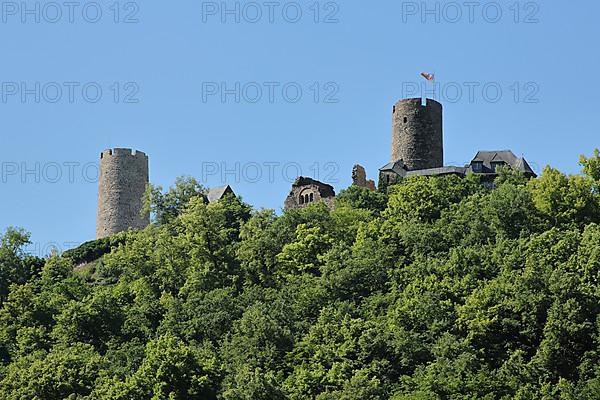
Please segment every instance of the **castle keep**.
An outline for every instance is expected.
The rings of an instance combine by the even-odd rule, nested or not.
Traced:
[[[393,107],[393,118],[391,161],[402,160],[405,166],[411,170],[419,170],[443,167],[443,151],[442,106],[439,102],[429,99],[423,105],[421,98],[400,100]]]
[[[479,151],[471,162],[464,166],[444,166],[443,145],[443,109],[441,104],[431,99],[426,99],[424,104],[420,98],[402,100],[396,103],[392,110],[392,142],[391,161],[380,169],[379,180],[380,186],[394,183],[400,178],[416,176],[429,176],[452,175],[464,176],[469,173],[481,175],[483,184],[492,184],[497,174],[497,168],[505,166],[521,172],[529,178],[537,176],[526,160],[516,156],[511,150]]]
[[[523,157],[517,157],[511,150],[479,151],[470,163],[464,166],[444,166],[443,129],[443,107],[439,102],[429,99],[412,98],[400,100],[392,107],[392,134],[391,161],[379,170],[379,185],[380,189],[396,182],[402,178],[416,176],[433,176],[450,175],[465,176],[470,173],[480,175],[484,184],[492,186],[499,167],[505,166],[518,171],[531,178],[537,176]],[[100,238],[129,229],[142,229],[149,224],[149,215],[141,216],[143,196],[148,182],[148,158],[144,153],[127,149],[117,148],[113,150],[106,150],[101,154],[96,237]],[[284,203],[285,209],[295,209],[307,207],[317,202],[323,202],[330,208],[334,207],[335,192],[332,186],[307,177],[297,177]],[[359,165],[355,165],[352,172],[353,185],[375,191],[375,181],[368,180],[365,169]],[[210,203],[218,201],[227,195],[235,195],[229,186],[211,189],[207,194],[205,200]]]
[[[142,215],[144,193],[149,182],[149,174],[148,157],[145,153],[125,148],[116,148],[103,151],[100,155],[100,174],[98,190],[98,201],[96,227],[96,240],[130,229],[142,229],[150,224],[150,215]],[[226,196],[235,194],[229,185],[210,189],[204,196],[205,203],[217,202]]]
[[[142,229],[149,224],[149,215],[142,216],[143,198],[149,179],[148,157],[145,153],[128,149],[116,148],[103,151],[100,156],[100,172],[98,194],[98,203],[96,227],[96,239],[102,238],[131,228],[136,229]]]
[[[505,166],[521,172],[528,178],[537,176],[523,157],[517,157],[511,150],[479,151],[470,163],[464,166],[444,166],[443,129],[443,105],[432,99],[411,98],[398,101],[392,108],[392,134],[391,161],[379,170],[379,188],[395,183],[402,178],[417,176],[435,176],[450,175],[465,176],[470,173],[479,174],[484,185],[492,185],[497,175],[497,168]],[[313,192],[323,183],[306,178],[301,178],[295,182],[285,204],[286,209],[306,207],[314,201],[307,202],[303,194]],[[374,182],[367,180],[364,168],[357,164],[352,171],[353,185],[375,191]],[[328,192],[326,203],[331,207],[333,203],[334,193]]]

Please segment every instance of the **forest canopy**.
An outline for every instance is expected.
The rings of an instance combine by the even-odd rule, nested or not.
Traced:
[[[514,170],[502,170],[493,188],[480,184],[478,176],[405,179],[379,193],[353,186],[339,193],[333,211],[321,203],[278,215],[272,210],[257,210],[232,195],[208,205],[202,194],[204,190],[194,179],[180,179],[166,193],[154,187],[148,194],[147,210],[154,212],[155,222],[143,231],[122,233],[46,259],[29,256],[23,251],[30,238],[26,232],[11,227],[0,238],[0,399],[244,400],[507,399],[600,399],[600,155],[597,149],[591,157],[581,157],[582,174],[568,175],[547,166],[538,178],[528,180]]]

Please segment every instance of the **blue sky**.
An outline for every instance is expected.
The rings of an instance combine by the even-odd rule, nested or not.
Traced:
[[[447,164],[466,164],[479,149],[510,149],[525,156],[536,169],[549,164],[569,173],[578,173],[578,156],[600,146],[597,113],[599,54],[597,50],[599,4],[593,1],[549,2],[475,2],[470,7],[461,2],[420,2],[346,0],[342,2],[207,2],[184,0],[172,4],[157,1],[77,3],[71,7],[49,2],[3,3],[0,24],[1,128],[0,157],[0,229],[15,225],[32,232],[33,252],[54,243],[65,248],[93,238],[97,192],[95,173],[100,150],[111,147],[132,147],[149,153],[151,182],[167,187],[180,175],[196,175],[207,187],[228,183],[252,205],[280,210],[296,171],[333,183],[338,191],[349,185],[352,165],[363,163],[372,179],[390,156],[391,108],[415,84],[422,85],[421,72],[435,72],[439,86],[436,96],[444,105],[445,157]],[[468,86],[475,88],[470,99]]]

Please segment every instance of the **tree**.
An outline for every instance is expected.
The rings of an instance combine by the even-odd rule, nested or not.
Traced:
[[[392,187],[387,209],[383,212],[385,217],[403,220],[413,220],[423,222],[431,222],[439,218],[442,211],[451,205],[459,202],[464,198],[482,189],[473,176],[469,176],[465,179],[453,175],[440,177],[417,177],[405,179],[399,184]]]
[[[145,357],[138,369],[123,382],[116,379],[105,379],[94,395],[100,399],[104,398],[130,400],[163,400],[216,399],[215,393],[214,382],[216,371],[216,360],[215,355],[210,348],[200,346],[196,349],[191,348],[176,337],[169,335],[163,335],[149,342],[146,347]]]
[[[92,346],[79,343],[72,343],[65,347],[57,346],[48,353],[40,352],[18,359],[7,368],[5,375],[0,383],[0,398],[8,400],[33,399],[47,400],[60,399],[74,399],[83,398],[90,395],[93,390],[95,382],[99,375],[100,370],[105,367],[99,354],[95,352]]]
[[[22,230],[14,228],[8,228],[4,235],[0,236],[0,304],[6,299],[9,293],[9,287],[13,284],[23,284],[40,272],[41,267],[43,264],[43,260],[27,255],[24,248],[30,241],[30,235]]]
[[[530,181],[528,186],[533,196],[533,201],[536,206],[555,227],[571,227],[576,226],[581,227],[588,223],[600,221],[600,205],[598,196],[594,192],[594,180],[580,175],[567,176],[559,171],[547,166],[539,178]]]
[[[391,187],[389,195],[351,188],[339,195],[334,210],[321,203],[277,215],[273,210],[255,211],[233,195],[209,204],[195,181],[179,181],[171,192],[159,193],[162,220],[146,229],[88,243],[63,255],[42,260],[25,255],[28,234],[12,228],[0,238],[0,399],[136,400],[215,399],[229,400],[312,399],[320,400],[447,399],[597,399],[600,388],[600,213],[597,170],[598,152],[583,161],[584,174],[569,176],[547,167],[540,177],[526,182],[520,172],[501,170],[493,186],[483,186],[476,175],[404,179]],[[86,280],[75,265],[92,260],[96,269]]]
[[[584,155],[580,156],[580,164],[583,168],[583,173],[590,178],[595,180],[596,182],[600,182],[600,149],[595,149],[592,157],[586,158]]]
[[[193,197],[198,197],[206,201],[205,195],[207,191],[194,177],[178,177],[174,185],[170,187],[168,191],[164,193],[162,187],[158,186],[148,185],[144,197],[144,204],[142,212],[144,214],[151,213],[155,222],[160,225],[168,223],[181,214],[185,207]]]
[[[387,195],[384,193],[376,191],[372,191],[368,189],[353,185],[350,187],[341,191],[336,197],[336,205],[340,205],[345,204],[355,208],[368,210],[377,215],[386,208],[387,201]]]

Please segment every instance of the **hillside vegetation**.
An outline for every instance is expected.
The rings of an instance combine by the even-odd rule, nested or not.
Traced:
[[[0,239],[0,399],[244,400],[507,399],[600,399],[600,156],[597,151],[590,159],[582,158],[583,174],[568,176],[547,166],[539,178],[528,181],[514,171],[502,170],[494,190],[483,187],[476,176],[405,179],[382,194],[351,186],[338,196],[334,212],[321,204],[277,215],[271,210],[255,210],[232,196],[210,205],[194,194],[198,183],[181,179],[168,193],[153,192],[156,223],[143,231],[124,233],[42,261],[23,253],[29,235],[11,228]]]

